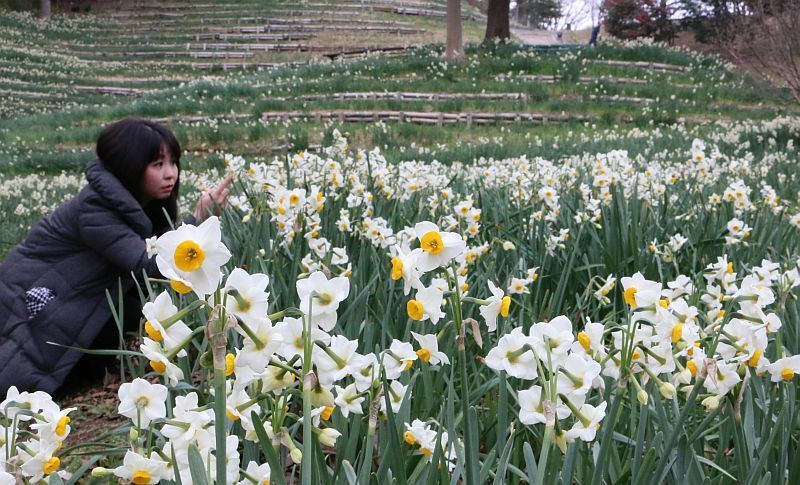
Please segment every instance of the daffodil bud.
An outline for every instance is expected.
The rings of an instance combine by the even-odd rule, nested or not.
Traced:
[[[566,455],[567,451],[567,447],[568,441],[565,431],[559,431],[555,436],[554,440],[557,445],[562,453]]]
[[[330,406],[334,406],[334,397],[331,391],[321,386],[317,386],[312,390],[311,397],[311,402],[314,407]]]
[[[199,360],[200,362],[201,367],[208,368],[213,366],[213,356],[211,352],[212,351],[206,351],[201,355]]]
[[[516,250],[516,247],[513,242],[509,241],[504,241],[502,245],[502,248],[507,251],[512,251]]]
[[[130,430],[129,434],[129,438],[131,443],[135,443],[138,439],[139,435],[137,429],[132,427]]]
[[[659,390],[662,396],[667,399],[671,399],[675,396],[676,392],[675,386],[668,382],[664,382],[659,386]]]
[[[706,409],[709,412],[713,411],[718,408],[720,403],[718,395],[713,395],[704,399],[701,403]]]
[[[320,444],[331,447],[335,445],[337,438],[342,435],[339,431],[333,428],[326,428],[322,429],[318,437]]]
[[[290,456],[292,460],[295,464],[300,464],[302,460],[302,452],[299,448],[295,448],[290,452]]]
[[[637,399],[639,403],[643,405],[647,405],[648,401],[648,396],[647,392],[643,389],[639,389],[637,392]]]
[[[688,368],[685,368],[679,372],[676,378],[676,382],[684,384],[689,384],[687,383],[691,382],[692,377],[692,373],[691,372]]]
[[[102,467],[96,467],[91,471],[91,476],[94,478],[102,478],[110,475],[111,471],[106,468]]]

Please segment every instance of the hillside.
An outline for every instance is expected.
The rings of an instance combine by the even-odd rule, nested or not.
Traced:
[[[783,94],[737,74],[713,57],[648,45],[554,48],[516,45],[494,48],[468,47],[467,61],[449,65],[440,58],[444,24],[442,3],[368,2],[363,8],[344,2],[291,4],[279,1],[266,6],[232,1],[209,3],[135,3],[128,9],[76,17],[57,17],[47,24],[16,14],[0,15],[0,25],[6,30],[0,51],[0,115],[0,165],[5,173],[79,168],[91,153],[93,140],[104,123],[127,115],[160,118],[177,130],[194,163],[219,160],[218,151],[235,151],[249,157],[269,157],[290,148],[307,148],[320,143],[334,125],[353,133],[353,139],[366,145],[379,144],[390,152],[411,144],[475,142],[502,136],[508,153],[530,146],[530,136],[545,138],[559,134],[566,122],[572,131],[636,127],[683,122],[693,126],[721,120],[770,119],[794,111]],[[465,9],[465,39],[473,44],[480,39],[484,23],[475,12]],[[448,160],[472,154],[461,149],[440,149],[439,156]],[[355,54],[372,48],[373,54]]]
[[[62,188],[52,201],[18,205],[26,197],[44,200],[32,187],[47,187],[50,179],[21,182],[17,175],[66,173],[80,183],[80,170],[93,155],[95,137],[106,123],[129,115],[159,119],[175,131],[184,148],[183,167],[195,172],[222,167],[226,152],[240,155],[250,162],[267,162],[295,150],[313,151],[331,142],[334,128],[346,134],[353,146],[366,150],[377,146],[388,159],[450,162],[527,155],[556,160],[566,156],[625,148],[647,157],[666,152],[680,158],[694,139],[757,131],[779,117],[800,112],[784,93],[742,75],[715,57],[649,44],[603,44],[596,49],[579,46],[478,46],[485,23],[476,12],[465,8],[466,60],[450,64],[441,59],[444,34],[443,3],[369,2],[355,13],[352,2],[260,4],[230,1],[209,3],[171,2],[135,2],[126,10],[115,9],[78,16],[57,16],[47,24],[21,14],[0,14],[5,34],[0,44],[0,179],[4,188],[0,202],[18,211],[5,213],[0,224],[13,227],[0,254],[13,245],[34,221],[75,190]],[[748,146],[758,154],[768,148],[763,138],[746,134]],[[776,142],[785,144],[793,135],[781,128]],[[348,16],[355,16],[361,27],[348,26]],[[384,51],[354,55],[367,47]]]

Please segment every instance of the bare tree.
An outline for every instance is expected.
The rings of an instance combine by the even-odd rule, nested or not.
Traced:
[[[578,29],[585,27],[586,21],[590,22],[590,26],[596,25],[599,8],[600,0],[557,0],[561,8],[561,16],[556,22],[555,29],[559,31]]]
[[[484,42],[489,42],[497,39],[501,42],[506,43],[510,40],[510,27],[509,22],[510,4],[510,0],[489,0],[487,12],[487,22]]]
[[[40,18],[46,19],[50,18],[51,14],[51,0],[40,0],[40,7],[39,14]]]
[[[722,26],[724,30],[715,36],[720,47],[742,65],[754,67],[766,77],[784,84],[788,87],[796,101],[800,102],[800,27],[800,3],[780,0],[751,0],[742,8],[736,9]]]
[[[446,21],[447,30],[446,37],[446,41],[445,58],[449,60],[464,57],[461,23],[461,4],[460,0],[447,0]]]

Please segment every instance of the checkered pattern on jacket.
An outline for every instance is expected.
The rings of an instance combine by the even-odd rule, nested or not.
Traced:
[[[44,287],[36,287],[26,291],[26,307],[29,320],[38,313],[56,296],[52,289]]]

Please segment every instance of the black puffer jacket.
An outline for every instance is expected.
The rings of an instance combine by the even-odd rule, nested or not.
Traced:
[[[16,247],[0,265],[0,396],[5,396],[8,388],[14,384],[20,390],[41,390],[53,393],[83,354],[45,343],[49,341],[80,348],[89,348],[97,335],[112,318],[105,290],[109,290],[117,306],[118,278],[122,277],[124,294],[136,294],[131,272],[141,279],[143,270],[150,275],[158,275],[154,259],[147,257],[145,239],[153,235],[152,224],[140,205],[116,177],[106,170],[100,160],[92,160],[87,166],[85,172],[88,183],[77,196],[66,202],[36,224],[25,240]],[[56,296],[29,319],[25,293],[32,288],[49,288]]]

